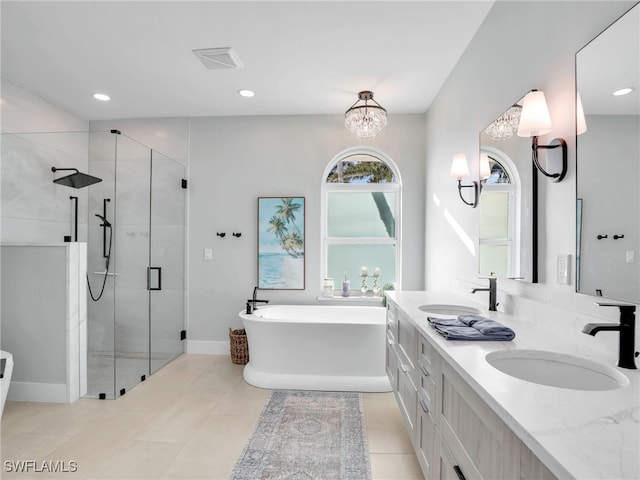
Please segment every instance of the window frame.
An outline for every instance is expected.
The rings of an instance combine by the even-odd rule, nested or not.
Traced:
[[[343,150],[333,157],[323,171],[321,189],[321,221],[320,229],[321,233],[320,274],[318,281],[318,289],[322,292],[322,286],[328,272],[328,250],[330,245],[395,245],[395,264],[394,281],[395,289],[401,289],[402,281],[402,184],[399,169],[393,160],[383,152],[375,148],[364,146],[358,146]],[[330,192],[372,192],[395,193],[394,215],[395,225],[395,237],[328,237],[327,215],[328,211],[328,200]],[[349,183],[335,183],[326,181],[332,169],[338,162],[350,157],[359,155],[370,156],[386,164],[396,179],[396,183],[365,183],[361,184]],[[359,283],[352,279],[351,291],[357,290]],[[339,291],[341,279],[335,279],[335,289]],[[379,285],[381,289],[384,285]]]

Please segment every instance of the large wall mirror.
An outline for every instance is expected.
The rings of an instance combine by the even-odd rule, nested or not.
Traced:
[[[640,304],[640,51],[640,3],[635,6],[576,54],[577,125],[577,224],[576,291],[587,294]],[[582,120],[581,108],[584,113],[584,124]]]
[[[479,275],[519,279],[530,282],[537,283],[537,249],[536,232],[537,176],[532,173],[531,150],[531,142],[529,138],[517,137],[517,131],[521,111],[522,99],[515,102],[480,133],[480,174],[482,186],[479,205],[480,211],[479,246]]]

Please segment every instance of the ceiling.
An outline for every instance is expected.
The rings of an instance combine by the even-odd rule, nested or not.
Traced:
[[[494,1],[258,1],[27,1],[1,1],[1,74],[88,120],[188,116],[320,114],[342,113],[356,101],[359,90],[373,90],[375,99],[391,113],[425,113],[489,11]],[[192,50],[231,46],[244,66],[234,69],[208,70],[194,54]],[[91,95],[101,91],[111,96],[111,102],[98,102]],[[239,97],[237,90],[245,88],[256,91],[254,98]]]
[[[577,87],[580,94],[585,114],[590,115],[640,115],[640,3],[630,10],[577,53],[576,62]],[[624,87],[630,87],[634,89],[631,93],[623,96],[612,96],[613,92]]]

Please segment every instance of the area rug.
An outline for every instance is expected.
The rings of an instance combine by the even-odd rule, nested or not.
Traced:
[[[234,480],[282,479],[292,480],[370,480],[371,473],[364,417],[363,401],[360,393],[348,392],[274,391],[259,418],[254,430],[234,468],[230,478]]]

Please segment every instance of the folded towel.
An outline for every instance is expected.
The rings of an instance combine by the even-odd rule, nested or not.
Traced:
[[[464,314],[466,315],[459,315],[456,319],[465,325],[469,326],[473,326],[477,321],[483,320],[487,320],[487,318],[482,316],[469,314]]]
[[[493,336],[505,336],[510,337],[509,339],[515,338],[515,332],[511,329],[503,325],[498,322],[488,319],[476,321],[472,326],[483,334]]]
[[[467,325],[456,318],[451,319],[447,318],[448,319],[433,317],[428,317],[427,319],[429,324],[433,326],[437,325],[444,326],[456,326],[465,327],[469,325]]]
[[[474,340],[497,341],[509,341],[515,338],[515,332],[511,329],[495,321],[476,315],[462,315],[454,319],[445,319],[433,317],[428,317],[428,323],[434,327],[439,333],[449,340]]]

